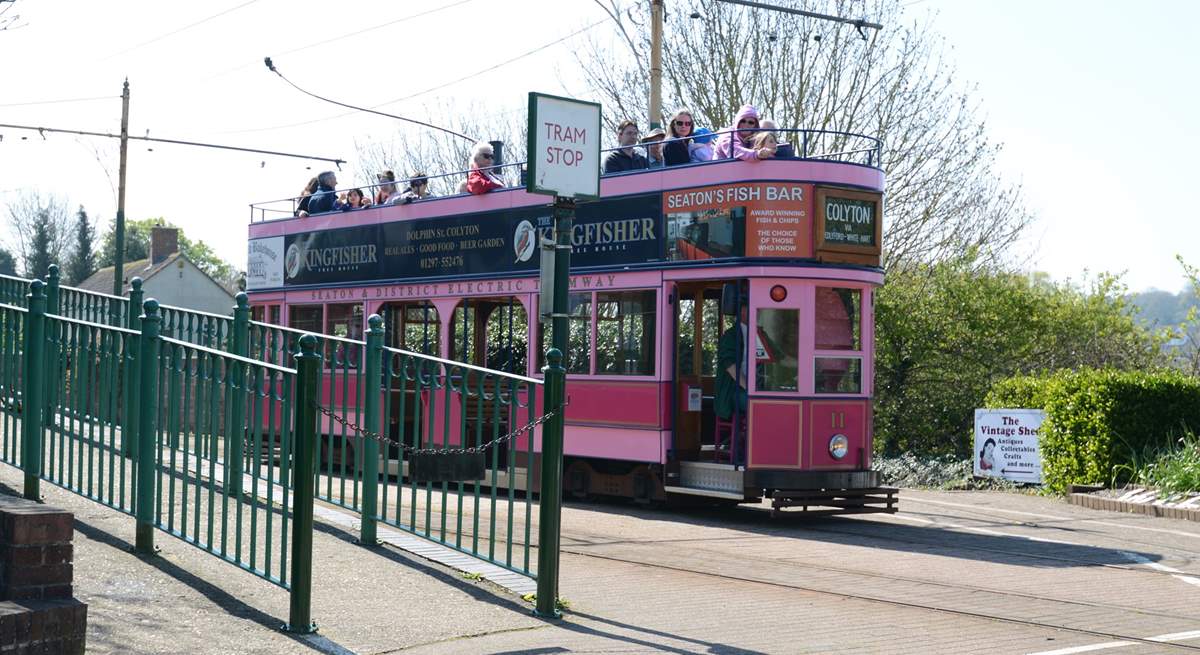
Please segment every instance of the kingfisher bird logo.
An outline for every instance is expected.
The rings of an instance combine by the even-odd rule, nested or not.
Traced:
[[[537,238],[535,229],[531,222],[527,220],[523,220],[516,227],[514,234],[513,245],[517,263],[529,261],[535,251]]]
[[[302,263],[301,249],[298,243],[292,243],[287,249],[285,260],[285,270],[287,278],[294,278],[298,276],[301,271]]]

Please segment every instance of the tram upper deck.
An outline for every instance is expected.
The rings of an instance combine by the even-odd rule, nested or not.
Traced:
[[[874,268],[879,265],[884,174],[878,166],[878,142],[870,138],[871,147],[810,156],[756,161],[721,160],[603,176],[600,199],[578,205],[573,235],[572,271],[620,270],[721,264],[846,265]],[[407,281],[536,275],[538,240],[549,235],[553,220],[547,197],[513,187],[481,195],[462,194],[434,197],[403,205],[386,205],[298,218],[292,215],[291,200],[253,205],[249,229],[248,288],[250,292]],[[794,132],[795,140],[808,143],[808,133]],[[498,166],[516,173],[521,163]],[[463,171],[440,177],[466,177]]]

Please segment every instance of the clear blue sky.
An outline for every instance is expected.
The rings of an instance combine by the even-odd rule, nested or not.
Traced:
[[[1200,210],[1192,197],[1200,148],[1200,89],[1200,3],[1191,0],[1134,2],[1063,0],[919,0],[906,8],[915,19],[931,18],[948,43],[947,58],[956,64],[960,80],[977,84],[979,103],[992,137],[1006,145],[1000,161],[1003,175],[1021,182],[1038,221],[1022,250],[1033,255],[1030,265],[1060,278],[1078,278],[1082,270],[1122,272],[1133,290],[1152,286],[1177,292],[1184,282],[1175,254],[1200,265]]]
[[[133,86],[132,133],[353,158],[356,144],[387,135],[394,127],[387,119],[357,116],[282,130],[244,131],[339,114],[339,110],[304,98],[269,74],[260,62],[267,54],[298,83],[370,106],[479,71],[569,34],[604,17],[589,0],[432,0],[422,4],[355,0],[226,0],[209,4],[132,0],[112,4],[79,0],[17,0],[26,27],[0,34],[0,56],[6,63],[0,121],[117,131],[121,79],[128,74]],[[1196,127],[1196,69],[1200,62],[1200,1],[1109,2],[1005,0],[909,0],[907,19],[935,22],[962,84],[973,83],[992,138],[1006,145],[999,165],[1006,178],[1021,182],[1038,221],[1020,250],[1029,267],[1076,280],[1084,270],[1125,272],[1130,287],[1178,290],[1183,282],[1174,254],[1200,265],[1200,217],[1190,194],[1200,142]],[[294,195],[321,164],[142,144],[130,150],[129,217],[166,216],[240,266],[244,263],[249,202]],[[18,189],[56,191],[109,222],[115,212],[115,144],[55,135],[42,138],[0,130],[0,205]],[[437,121],[444,107],[485,106],[490,110],[523,111],[526,91],[561,92],[560,75],[572,78],[571,40],[466,82],[388,107],[389,111]],[[23,106],[11,103],[109,95],[106,101]],[[531,27],[528,15],[554,16],[557,20]],[[231,11],[176,34],[170,32],[227,10]],[[346,34],[350,37],[290,53],[294,49]]]

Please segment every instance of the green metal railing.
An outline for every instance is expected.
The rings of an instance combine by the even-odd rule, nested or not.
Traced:
[[[533,512],[542,493],[533,474],[542,468],[533,430],[559,410],[563,397],[539,398],[541,380],[383,346],[383,319],[371,315],[365,340],[317,334],[251,320],[247,296],[240,293],[231,317],[164,306],[143,298],[140,280],[133,280],[129,299],[59,286],[56,268],[45,283],[35,279],[18,295],[19,279],[0,277],[0,323],[0,459],[25,470],[25,495],[36,499],[42,479],[136,517],[136,550],[153,554],[155,527],[292,592],[291,627],[309,631],[313,497],[361,514],[363,543],[375,543],[379,521],[535,579]],[[484,461],[481,477],[417,483],[412,468],[414,455],[452,456],[467,450]]]

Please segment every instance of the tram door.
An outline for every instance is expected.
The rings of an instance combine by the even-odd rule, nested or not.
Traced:
[[[673,443],[674,457],[679,460],[697,461],[714,459],[713,447],[715,418],[714,405],[718,341],[730,318],[722,315],[720,308],[722,281],[702,281],[677,284],[674,322],[676,327],[675,380],[674,390],[675,414]]]

